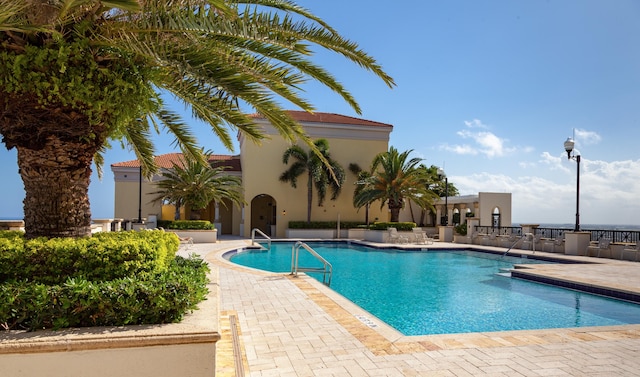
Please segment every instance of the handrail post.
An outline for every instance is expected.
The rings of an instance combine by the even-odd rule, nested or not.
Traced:
[[[267,239],[268,247],[269,245],[269,251],[271,248],[271,238],[259,229],[257,228],[253,228],[251,232],[251,245],[253,246],[255,243],[255,234],[258,233]]]
[[[302,241],[298,241],[292,246],[291,269],[291,275],[297,276],[298,271],[300,270],[299,265],[299,251],[300,247],[304,248],[314,257],[323,264],[322,271],[316,268],[302,268],[302,271],[311,272],[321,272],[323,275],[323,284],[329,285],[331,281],[332,271],[332,265],[325,259],[309,246]],[[327,273],[329,274],[328,284],[327,282]]]

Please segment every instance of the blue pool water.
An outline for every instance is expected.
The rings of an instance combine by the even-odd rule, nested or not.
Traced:
[[[598,326],[640,323],[640,305],[552,286],[495,275],[502,268],[510,268],[515,263],[542,263],[537,261],[470,251],[444,251],[410,252],[376,249],[345,243],[307,243],[333,265],[331,288],[385,322],[405,335],[417,335],[555,328]],[[274,272],[290,272],[292,243],[273,243],[270,251],[247,251],[233,255],[230,260],[237,264]],[[318,262],[301,249],[300,266],[319,266]],[[321,275],[310,273],[315,278],[322,281]]]

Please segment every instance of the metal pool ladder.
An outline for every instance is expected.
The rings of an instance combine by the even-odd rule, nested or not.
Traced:
[[[305,243],[301,241],[297,241],[292,248],[291,267],[291,275],[297,276],[297,272],[308,272],[323,273],[323,278],[322,283],[328,286],[330,286],[332,275],[332,265],[309,246]],[[306,250],[319,261],[324,265],[321,267],[299,267],[299,256],[300,248],[304,248]]]
[[[254,228],[251,232],[251,244],[252,246],[256,243],[255,240],[256,233],[258,233],[263,237],[267,239],[268,246],[268,250],[272,249],[271,248],[271,238],[259,229],[258,228]]]
[[[502,256],[503,257],[505,257],[509,251],[519,243],[519,242],[527,237],[527,233],[520,238],[515,241],[505,252]]]

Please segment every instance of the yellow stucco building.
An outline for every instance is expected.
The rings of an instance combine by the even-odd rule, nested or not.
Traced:
[[[272,237],[284,238],[289,221],[306,221],[307,202],[306,175],[299,177],[297,188],[279,180],[280,175],[289,167],[281,161],[285,150],[291,146],[266,119],[254,114],[255,121],[269,138],[258,145],[245,139],[243,134],[239,134],[240,154],[235,156],[223,155],[212,156],[212,163],[216,165],[229,166],[225,173],[241,176],[245,203],[241,209],[231,205],[225,206],[213,203],[203,212],[201,218],[215,223],[220,234],[230,234],[249,237],[252,228],[257,228]],[[346,177],[340,194],[336,200],[326,199],[323,206],[317,206],[317,194],[315,190],[311,216],[312,221],[365,221],[365,209],[357,210],[352,203],[357,177],[347,167],[353,163],[364,169],[368,168],[376,154],[387,151],[393,125],[330,113],[309,113],[291,110],[289,114],[303,126],[307,134],[314,140],[322,138],[328,140],[330,157],[345,169]],[[161,178],[157,175],[150,181],[140,179],[140,163],[136,160],[111,164],[115,182],[115,217],[132,220],[143,218],[173,219],[173,207],[151,202],[153,192],[157,190],[155,183]],[[372,205],[369,212],[370,221],[387,221],[389,216],[386,208],[380,209],[379,205]],[[155,157],[160,168],[169,169],[181,154],[171,153]],[[188,218],[188,208],[181,218]]]

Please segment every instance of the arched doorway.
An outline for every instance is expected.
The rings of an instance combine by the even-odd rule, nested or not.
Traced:
[[[492,218],[492,228],[500,228],[501,226],[500,211],[498,207],[496,207],[493,209]]]
[[[257,228],[270,237],[275,236],[276,222],[276,216],[277,212],[275,199],[269,195],[265,194],[260,194],[253,198],[251,202],[251,229]]]

